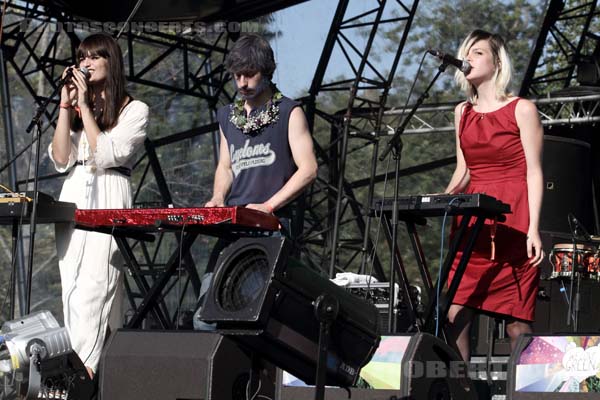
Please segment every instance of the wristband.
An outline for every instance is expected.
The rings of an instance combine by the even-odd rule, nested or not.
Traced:
[[[262,204],[264,204],[264,205],[272,215],[273,211],[274,213],[274,208],[270,203],[266,202]]]
[[[66,103],[61,103],[60,102],[59,107],[63,109],[69,109],[73,107],[70,104]]]

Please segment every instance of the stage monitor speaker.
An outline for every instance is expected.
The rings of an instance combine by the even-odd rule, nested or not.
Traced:
[[[186,331],[154,331],[118,330],[110,337],[101,358],[99,379],[100,400],[163,400],[167,399],[204,400],[246,400],[246,389],[251,363],[250,358],[235,343],[220,335],[206,332]],[[270,369],[270,374],[261,375],[261,390],[258,394],[272,398],[274,393],[275,376],[274,369]]]
[[[466,400],[478,398],[474,385],[468,377],[467,367],[455,351],[437,337],[424,333],[382,336],[380,345],[372,359],[361,371],[358,387],[349,388],[327,387],[325,394],[326,400],[373,400],[408,399],[412,400],[457,399]],[[315,395],[315,388],[304,383],[288,373],[279,371],[275,400],[313,400]]]
[[[544,184],[545,188],[540,221],[540,229],[545,231],[562,232],[570,232],[567,216],[571,213],[584,224],[589,233],[593,233],[595,229],[594,216],[591,156],[590,145],[582,141],[550,135],[544,135],[544,151],[543,162]]]
[[[598,399],[600,395],[600,377],[598,379],[600,355],[600,336],[595,334],[551,335],[538,336],[530,334],[521,336],[518,341],[515,350],[510,357],[507,384],[507,400],[575,400]]]
[[[418,333],[411,340],[404,356],[403,363],[403,371],[401,375],[401,395],[413,399],[425,399],[429,400],[440,399],[477,399],[478,395],[472,382],[469,378],[467,368],[458,354],[445,343],[434,336],[424,333]]]

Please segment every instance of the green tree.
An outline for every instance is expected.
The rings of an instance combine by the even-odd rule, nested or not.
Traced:
[[[418,65],[427,49],[434,48],[454,54],[463,40],[472,29],[482,29],[497,33],[505,38],[514,64],[514,88],[518,89],[540,26],[543,8],[539,1],[516,0],[499,2],[491,0],[474,1],[456,0],[445,2],[421,0],[401,59],[402,65],[397,72],[387,105],[391,107],[400,107],[404,105]],[[404,136],[401,169],[455,156],[455,142],[453,133],[433,133]],[[400,194],[434,193],[443,191],[452,173],[454,165],[444,167],[400,178]],[[345,177],[350,181],[368,177],[371,149],[362,139],[351,139],[350,144],[350,155],[347,160]],[[454,71],[451,66],[433,88],[426,103],[437,104],[444,102],[458,103],[463,97],[452,78]],[[439,255],[441,219],[430,219],[427,226],[420,228],[422,242],[431,267],[436,266]],[[437,71],[438,60],[428,55],[409,103],[414,103]],[[401,228],[400,245],[411,279],[419,280],[415,262],[407,236]],[[347,94],[339,92],[326,92],[319,96],[319,104],[326,104],[329,109],[343,110],[347,103]],[[319,119],[315,127],[315,139],[325,147],[329,138],[330,125]],[[394,52],[404,28],[400,26],[384,33],[392,41],[387,51]],[[380,231],[379,235],[378,254],[386,269],[388,265],[389,250]],[[392,195],[393,182],[388,181],[384,192],[384,183],[376,184],[375,198]],[[394,163],[386,161],[378,163],[378,173],[392,170]],[[356,227],[348,225],[340,237],[356,237]],[[357,196],[362,203],[367,195],[366,188],[354,190]],[[385,122],[392,128],[399,126],[399,119],[388,118]],[[377,223],[370,232],[373,238],[377,237]],[[383,137],[379,142],[385,145],[389,139]],[[351,266],[358,267],[358,259]],[[445,122],[451,124],[453,119]]]
[[[454,55],[467,34],[475,29],[481,29],[498,34],[504,38],[513,62],[513,84],[517,88],[528,65],[532,49],[538,34],[544,8],[540,0],[521,0],[505,1],[483,0],[479,1],[467,0],[454,0],[446,2],[438,2],[431,0],[422,0],[410,34],[409,42],[403,58],[404,65],[409,67],[417,65],[422,55],[429,49],[437,49]],[[453,80],[451,74],[447,73],[438,82],[430,94],[430,103],[437,103],[447,101],[455,101],[463,97]],[[437,70],[438,60],[430,56],[426,60],[422,75],[417,83],[416,95],[420,94]],[[402,104],[413,77],[399,76],[395,82],[396,96],[390,99],[390,104],[397,105]],[[387,35],[398,35],[398,31],[391,31]],[[448,69],[452,74],[455,69]]]

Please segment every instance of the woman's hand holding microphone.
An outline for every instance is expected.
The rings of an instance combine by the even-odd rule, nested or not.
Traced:
[[[60,107],[65,108],[86,107],[88,102],[87,95],[88,88],[86,80],[87,80],[87,69],[83,68],[78,68],[74,66],[66,68],[62,75],[62,80],[67,79],[61,90],[61,100]]]

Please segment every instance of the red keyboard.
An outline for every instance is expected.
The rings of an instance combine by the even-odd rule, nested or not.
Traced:
[[[88,230],[106,231],[116,228],[147,232],[155,232],[167,230],[185,230],[203,227],[222,227],[232,231],[245,230],[274,231],[279,230],[279,220],[275,216],[243,207],[204,207],[202,208],[165,208],[143,209],[111,209],[77,210],[75,214],[76,227]]]

